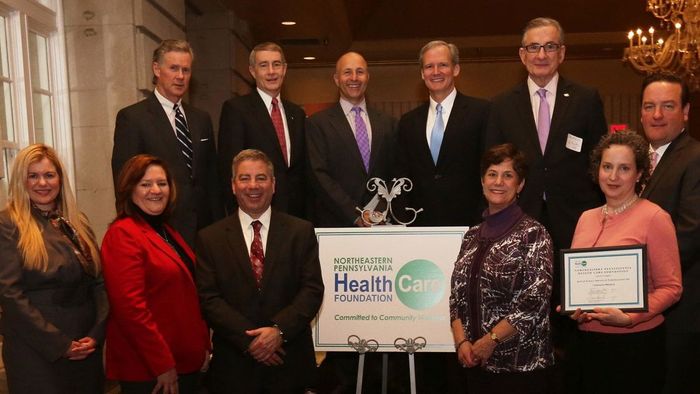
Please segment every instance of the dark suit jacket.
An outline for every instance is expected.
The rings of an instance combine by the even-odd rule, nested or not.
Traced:
[[[4,339],[2,352],[9,388],[12,393],[43,393],[56,392],[93,393],[102,391],[104,380],[102,369],[102,344],[104,337],[104,325],[108,312],[108,304],[103,282],[101,276],[96,278],[86,274],[76,256],[70,240],[36,212],[32,213],[39,227],[48,255],[48,267],[45,272],[25,268],[22,255],[19,249],[19,231],[7,210],[0,213],[0,306],[2,310],[1,331]],[[95,352],[82,361],[71,361],[63,357],[73,341],[87,336],[91,337],[98,342]]]
[[[418,215],[415,225],[430,226],[472,225],[480,222],[480,214],[483,207],[479,167],[483,135],[488,119],[489,105],[487,101],[463,95],[458,92],[447,123],[438,159],[437,165],[433,162],[426,136],[426,128],[429,106],[428,102],[405,114],[399,122],[398,139],[398,170],[401,176],[410,178],[413,183],[413,191],[403,193],[408,197],[405,201],[411,207],[416,209],[423,208],[423,212]]]
[[[607,126],[600,97],[596,90],[579,85],[560,77],[558,82],[555,105],[551,122],[550,132],[544,154],[541,153],[528,87],[525,81],[494,99],[486,139],[486,147],[508,142],[514,143],[526,156],[529,168],[524,189],[520,194],[519,203],[526,213],[538,220],[542,219],[543,194],[546,193],[546,203],[550,221],[548,230],[552,236],[556,248],[569,248],[580,213],[603,203],[602,194],[588,173],[590,152],[606,132]],[[580,152],[567,148],[567,139],[569,135],[583,139]]]
[[[209,331],[202,317],[195,283],[192,274],[178,253],[148,224],[139,216],[120,219],[111,224],[102,242],[102,257],[105,280],[111,308],[107,329],[106,367],[108,378],[116,380],[137,381],[155,380],[159,375],[172,368],[183,374],[199,371],[204,361],[205,353],[209,348]],[[167,228],[171,241],[176,242],[194,262],[194,255],[181,237],[171,229]]]
[[[286,100],[282,100],[288,128],[291,150],[291,159],[289,167],[285,162],[269,112],[256,89],[251,94],[230,99],[223,103],[221,114],[218,138],[219,160],[219,168],[223,178],[226,208],[230,212],[235,212],[236,202],[231,189],[231,166],[233,158],[243,149],[257,149],[267,154],[274,166],[275,180],[275,192],[272,203],[275,208],[298,217],[306,217],[305,171],[306,161],[306,150],[304,130],[305,113],[301,108]]]
[[[133,156],[144,153],[156,156],[165,161],[176,185],[177,199],[173,214],[171,218],[171,223],[189,245],[193,246],[197,230],[206,226],[223,217],[223,204],[221,200],[220,181],[216,166],[216,151],[211,119],[207,113],[186,104],[183,105],[193,144],[194,151],[192,177],[183,158],[173,129],[161,105],[153,92],[144,100],[120,110],[116,119],[112,160],[112,168],[115,184],[119,173],[125,162]]]
[[[379,177],[387,182],[391,182],[396,139],[395,122],[387,116],[368,107],[368,113],[371,129],[371,148],[369,172],[365,170],[360,152],[354,134],[340,103],[314,115],[306,121],[306,135],[309,158],[311,181],[315,191],[314,222],[317,227],[350,227],[360,214],[355,208],[362,207],[370,201],[373,196],[367,189],[367,182],[370,178]]]
[[[669,309],[667,313],[667,326],[670,331],[700,333],[700,143],[694,139],[685,130],[668,147],[657,166],[648,184],[642,193],[642,197],[646,198],[660,206],[670,214],[676,229],[682,268],[683,294],[679,303]]]
[[[208,387],[212,393],[252,393],[264,386],[268,388],[281,388],[304,387],[315,365],[310,323],[317,313],[322,301],[324,287],[321,275],[317,242],[312,224],[273,209],[267,240],[263,276],[260,290],[257,286],[237,212],[200,231],[197,242],[197,284],[204,316],[213,330],[214,355],[209,372]],[[253,338],[245,334],[246,330],[278,324],[284,335],[284,365],[268,368],[245,353]]]

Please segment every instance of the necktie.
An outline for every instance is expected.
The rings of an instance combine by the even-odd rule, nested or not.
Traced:
[[[258,287],[260,287],[261,282],[263,273],[264,263],[264,255],[261,238],[260,231],[262,224],[260,221],[256,220],[251,223],[254,230],[254,235],[250,250],[250,258],[252,267]]]
[[[540,103],[538,113],[538,121],[537,128],[540,146],[543,154],[546,147],[550,127],[550,110],[548,102],[546,98],[547,90],[543,88],[536,91],[540,98]]]
[[[272,98],[272,104],[271,117],[277,136],[285,162],[288,165],[287,150],[284,125],[279,107],[277,98]]]
[[[650,154],[650,168],[649,172],[651,176],[652,175],[658,163],[659,156],[657,152],[655,151],[651,151]]]
[[[444,135],[444,124],[442,116],[442,110],[443,108],[441,104],[437,104],[436,109],[436,116],[434,125],[431,133],[430,144],[430,149],[433,160],[436,165],[437,163],[441,146]]]
[[[177,103],[174,106],[175,113],[176,135],[178,142],[186,164],[189,169],[191,175],[193,158],[193,152],[191,136],[186,120]]]
[[[362,108],[358,107],[353,107],[352,110],[355,114],[355,137],[363,162],[366,171],[368,172],[369,167],[370,153],[370,147],[368,133],[365,121],[361,116]]]

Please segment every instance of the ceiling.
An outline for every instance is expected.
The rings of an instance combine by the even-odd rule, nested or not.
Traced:
[[[248,22],[254,42],[275,41],[283,46],[288,61],[292,66],[310,62],[302,60],[303,56],[315,56],[316,60],[309,63],[323,65],[334,62],[344,52],[350,50],[361,51],[370,62],[415,62],[419,46],[432,39],[444,39],[457,43],[463,61],[490,61],[515,58],[522,29],[529,19],[539,16],[550,16],[560,21],[566,32],[567,58],[621,58],[623,49],[627,43],[626,32],[633,28],[655,26],[658,30],[658,24],[651,14],[646,11],[646,0],[548,0],[530,1],[508,0],[444,0],[431,2],[410,0],[218,0],[219,4],[234,11],[237,17]],[[281,21],[292,20],[297,22],[296,26],[282,26]]]

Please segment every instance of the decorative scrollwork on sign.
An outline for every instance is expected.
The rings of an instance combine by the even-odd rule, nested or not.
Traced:
[[[356,335],[350,335],[348,338],[348,345],[356,351],[361,354],[368,352],[376,352],[378,348],[378,343],[376,340],[372,339],[365,340],[360,338]]]
[[[425,338],[421,336],[414,338],[396,338],[394,342],[394,346],[398,349],[407,353],[412,354],[426,346],[427,342]]]
[[[403,225],[409,225],[415,221],[418,215],[423,209],[416,209],[409,207],[403,208],[412,215],[409,221],[402,221],[395,216],[392,207],[392,201],[403,192],[410,192],[413,187],[412,181],[407,178],[392,179],[392,183],[390,189],[382,178],[374,177],[367,181],[367,190],[376,193],[372,200],[363,209],[355,208],[361,213],[361,217],[364,222],[369,225],[375,225],[384,223],[389,224],[393,222]],[[378,204],[380,198],[386,200],[386,207],[384,211],[378,211],[374,209]]]

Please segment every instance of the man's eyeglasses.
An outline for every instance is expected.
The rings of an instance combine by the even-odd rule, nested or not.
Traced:
[[[547,42],[549,43],[543,44],[535,43],[524,46],[524,49],[529,53],[538,53],[542,47],[545,52],[555,52],[559,50],[562,45],[557,43],[551,42]]]

